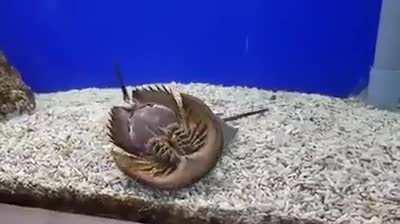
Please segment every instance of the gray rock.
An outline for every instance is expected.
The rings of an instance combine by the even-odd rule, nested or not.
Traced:
[[[35,97],[33,92],[30,87],[26,85],[22,78],[21,74],[11,65],[9,64],[5,55],[0,50],[0,119],[4,118],[9,115],[16,114],[21,114],[25,113],[32,114],[36,107]]]

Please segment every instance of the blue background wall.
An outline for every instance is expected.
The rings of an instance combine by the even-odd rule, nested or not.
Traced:
[[[152,82],[168,82],[174,80],[181,82],[208,82],[217,84],[253,86],[275,90],[280,89],[327,94],[337,96],[346,96],[359,90],[367,85],[369,69],[372,65],[381,0],[336,0],[332,1],[298,0],[275,1],[271,0],[213,0],[191,1],[167,0],[126,1],[38,0],[33,1],[13,0],[0,0],[0,48],[6,53],[10,60],[23,74],[27,82],[38,92],[45,92],[95,86],[102,87],[116,86],[117,83],[113,75],[113,62],[121,63],[126,82],[133,85]]]

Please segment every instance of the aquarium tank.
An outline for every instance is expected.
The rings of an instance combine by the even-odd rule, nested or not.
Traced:
[[[0,207],[1,223],[20,223],[44,220],[50,223],[92,222],[95,218],[100,223],[121,223],[212,224],[327,224],[368,223],[397,224],[400,217],[400,0],[346,0],[326,1],[296,0],[279,1],[263,0],[144,1],[2,0],[0,4]]]

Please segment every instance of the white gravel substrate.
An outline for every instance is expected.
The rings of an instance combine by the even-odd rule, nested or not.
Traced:
[[[32,116],[25,115],[0,123],[0,185],[18,182],[49,187],[55,190],[68,186],[88,194],[102,193],[120,197],[135,197],[165,203],[173,203],[189,207],[194,210],[206,207],[215,210],[236,210],[242,212],[242,218],[250,223],[257,223],[267,214],[290,217],[318,219],[330,223],[400,223],[400,114],[371,108],[353,100],[343,100],[319,95],[266,91],[253,88],[227,87],[199,84],[184,84],[170,83],[173,88],[201,97],[216,113],[224,112],[226,116],[268,106],[271,110],[263,115],[254,116],[231,122],[239,131],[236,138],[225,151],[216,168],[206,177],[192,187],[169,193],[154,191],[130,180],[117,169],[108,153],[112,146],[107,139],[105,127],[109,110],[113,105],[120,105],[122,101],[120,89],[89,89],[37,95],[38,109]],[[276,95],[276,99],[271,99],[271,95]]]

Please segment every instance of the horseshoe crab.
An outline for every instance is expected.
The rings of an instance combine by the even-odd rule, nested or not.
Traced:
[[[130,97],[122,80],[122,76],[118,68],[116,73],[121,85],[124,101],[129,105],[125,106],[114,106],[109,113],[108,134],[111,142],[121,150],[110,151],[118,168],[129,177],[147,185],[161,189],[176,189],[188,186],[197,182],[215,166],[221,155],[226,139],[226,133],[224,133],[224,122],[266,111],[266,109],[246,113],[223,119],[219,118],[203,101],[196,97],[185,93],[175,92],[162,85],[157,85],[133,89]]]

